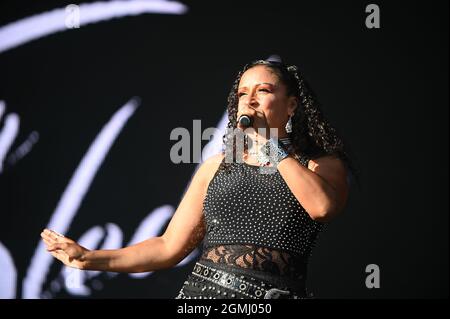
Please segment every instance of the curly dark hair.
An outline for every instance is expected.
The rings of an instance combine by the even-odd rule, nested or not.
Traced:
[[[248,64],[238,73],[228,97],[228,104],[227,108],[229,121],[227,127],[227,131],[223,137],[224,146],[223,153],[225,153],[225,148],[233,139],[232,135],[237,126],[238,96],[238,88],[240,80],[245,71],[253,67],[261,65],[271,69],[278,77],[281,82],[286,86],[288,96],[296,96],[299,104],[292,117],[292,133],[290,133],[291,142],[295,153],[300,156],[312,159],[327,155],[335,156],[341,159],[353,175],[355,175],[355,170],[347,153],[343,141],[334,128],[323,115],[316,97],[305,79],[294,65],[289,66],[278,61],[262,60],[258,60]],[[224,160],[218,169],[226,169],[231,165]],[[235,147],[233,147],[233,160],[236,160],[236,156]]]

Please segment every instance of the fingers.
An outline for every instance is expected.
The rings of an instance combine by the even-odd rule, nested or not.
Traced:
[[[41,233],[41,237],[45,240],[50,243],[61,242],[71,242],[71,240],[63,235],[60,234],[54,231],[48,230],[49,229],[44,229]]]
[[[42,231],[40,235],[42,239],[43,238],[45,240],[50,241],[54,241],[53,236],[52,238],[46,230],[45,230],[43,231]]]
[[[56,241],[58,240],[58,236],[55,236],[57,235],[53,233],[49,230],[45,229],[41,234],[41,237],[48,240],[49,241]]]
[[[63,249],[67,248],[67,242],[70,242],[67,238],[60,234],[54,231],[46,229],[45,229],[40,233],[41,237],[46,245],[48,251],[54,251],[58,249]]]
[[[57,238],[64,238],[65,236],[55,231],[51,230],[49,231],[54,234]]]
[[[43,239],[44,243],[48,246],[52,245],[53,243],[53,242],[48,240],[44,238]]]
[[[48,232],[44,231],[40,233],[40,235],[47,247],[52,245],[56,243],[57,242]]]
[[[65,238],[65,236],[56,232],[56,231],[45,229],[44,229],[42,233],[43,234],[55,240],[59,240],[60,239]]]
[[[67,249],[68,245],[67,243],[55,243],[57,244],[52,244],[47,247],[47,250],[50,252],[58,250],[63,250]]]

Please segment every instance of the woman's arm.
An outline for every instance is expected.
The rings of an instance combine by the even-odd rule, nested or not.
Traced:
[[[220,154],[209,159],[203,163],[194,175],[188,189],[184,195],[166,230],[162,236],[151,238],[131,246],[114,250],[88,250],[67,237],[62,237],[52,231],[44,230],[41,235],[48,249],[54,257],[71,267],[88,270],[95,270],[117,272],[147,272],[174,266],[191,252],[203,239],[205,232],[203,216],[203,204],[207,188],[224,155]]]
[[[342,161],[336,157],[326,156],[314,160],[310,160],[307,168],[302,165],[293,157],[289,156],[280,162],[277,167],[281,175],[292,192],[297,199],[305,209],[312,219],[323,222],[327,222],[344,208],[348,196],[347,171]]]

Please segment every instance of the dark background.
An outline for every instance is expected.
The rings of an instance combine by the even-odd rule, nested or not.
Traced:
[[[245,63],[277,53],[285,62],[298,65],[316,92],[327,116],[349,144],[360,172],[361,187],[353,187],[347,209],[321,235],[312,256],[309,271],[309,285],[317,298],[448,298],[448,2],[377,1],[381,11],[381,29],[367,29],[365,7],[372,2],[358,1],[250,2],[183,2],[190,10],[184,15],[143,14],[92,24],[39,39],[0,54],[0,100],[6,101],[7,113],[14,112],[21,116],[20,132],[12,148],[16,148],[34,130],[39,132],[40,140],[28,155],[0,175],[0,242],[10,251],[18,271],[17,298],[21,297],[22,281],[39,239],[40,230],[45,227],[65,187],[89,144],[114,112],[135,95],[143,101],[115,142],[89,190],[67,235],[75,239],[92,226],[113,222],[121,227],[126,243],[139,223],[152,209],[164,204],[177,205],[196,164],[172,164],[168,155],[174,142],[169,140],[171,129],[182,126],[192,131],[192,119],[202,119],[202,128],[216,126],[225,109],[227,95],[237,73]],[[99,276],[104,289],[94,290],[93,298],[115,297],[170,298],[175,296],[192,266],[158,271],[145,279],[130,279],[125,273],[113,278]],[[71,2],[30,1],[28,5],[14,1],[2,1],[0,5],[0,26],[34,14],[65,6]],[[381,268],[381,286],[378,290],[365,287],[365,266],[374,263]],[[48,281],[60,271],[60,265],[54,262]],[[62,290],[53,298],[71,297]]]

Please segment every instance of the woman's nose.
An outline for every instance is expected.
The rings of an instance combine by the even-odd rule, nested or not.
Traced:
[[[257,107],[259,104],[254,94],[252,94],[251,96],[250,94],[248,101],[248,105],[253,107]]]
[[[257,107],[259,105],[256,99],[250,99],[249,104],[249,106],[253,107]]]

